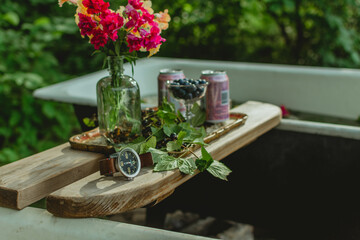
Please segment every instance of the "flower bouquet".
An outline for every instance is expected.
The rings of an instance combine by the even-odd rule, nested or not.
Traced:
[[[145,52],[149,52],[149,57],[153,55],[159,51],[161,44],[166,41],[161,36],[161,31],[167,29],[170,18],[167,10],[156,14],[151,7],[151,1],[145,0],[128,0],[127,6],[121,6],[115,11],[109,8],[110,4],[101,0],[59,0],[60,7],[66,2],[76,6],[75,21],[80,30],[80,34],[84,37],[88,37],[90,43],[94,46],[95,52],[103,52],[107,56],[109,76],[102,79],[97,83],[98,120],[100,132],[109,143],[116,146],[123,143],[128,142],[135,138],[141,134],[141,119],[140,92],[137,82],[131,77],[124,74],[123,63],[125,59],[131,64],[134,75],[134,65],[137,58],[137,51]]]

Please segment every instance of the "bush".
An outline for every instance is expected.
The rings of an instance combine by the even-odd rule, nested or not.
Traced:
[[[303,0],[219,0],[208,1],[186,0],[171,1],[165,0],[158,0],[154,2],[156,9],[168,8],[172,19],[170,27],[165,33],[168,41],[163,45],[160,55],[188,58],[196,58],[240,61],[324,66],[343,67],[358,67],[360,63],[359,22],[360,3],[355,0],[337,1],[317,0],[319,1]]]

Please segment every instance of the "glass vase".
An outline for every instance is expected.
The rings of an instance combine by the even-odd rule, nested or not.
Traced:
[[[125,75],[123,65],[124,61],[124,57],[120,56],[107,56],[109,76],[100,79],[97,84],[97,96],[98,120],[100,133],[106,140],[110,144],[116,147],[129,142],[141,135],[141,111],[140,92],[138,84],[132,77]]]

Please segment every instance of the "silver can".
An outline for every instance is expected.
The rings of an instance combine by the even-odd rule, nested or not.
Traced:
[[[225,71],[219,70],[205,70],[201,72],[201,79],[206,79],[209,83],[207,90],[205,102],[206,112],[206,121],[212,123],[216,123],[223,122],[229,119],[230,106],[229,91],[229,79]]]
[[[181,113],[185,112],[185,107],[182,103],[171,97],[166,86],[166,82],[168,81],[172,81],[178,79],[184,79],[185,77],[183,70],[179,69],[161,69],[158,76],[158,106],[161,106],[164,97],[166,97],[168,101],[174,104],[176,110],[181,112]]]

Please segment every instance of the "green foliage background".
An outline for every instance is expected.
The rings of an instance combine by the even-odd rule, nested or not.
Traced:
[[[337,1],[319,0],[214,0],[210,1],[188,0],[153,0],[153,7],[156,12],[167,8],[172,18],[170,28],[163,33],[167,41],[162,47],[158,56],[185,58],[229,60],[240,61],[358,68],[360,64],[359,24],[360,0],[341,0]],[[80,128],[71,105],[33,99],[32,94],[34,89],[72,78],[79,75],[99,70],[102,64],[102,56],[90,56],[93,50],[86,40],[81,38],[73,19],[74,7],[66,4],[62,8],[58,7],[57,0],[38,0],[20,1],[2,0],[0,7],[0,137],[0,164],[5,164],[67,141],[72,134],[79,132]],[[127,1],[115,0],[111,2],[112,8]]]

